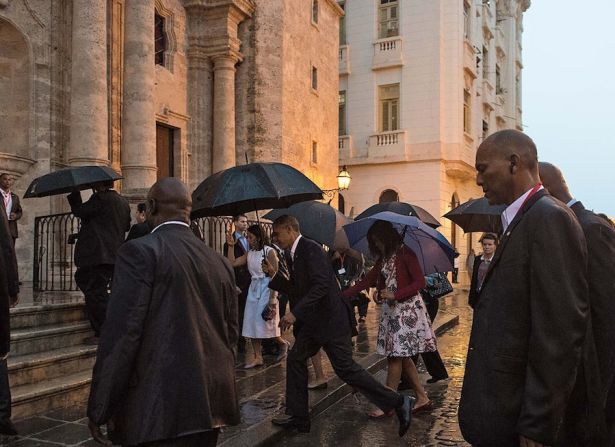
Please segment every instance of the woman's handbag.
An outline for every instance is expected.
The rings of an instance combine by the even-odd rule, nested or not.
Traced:
[[[269,321],[275,318],[277,311],[277,305],[275,304],[268,304],[263,310],[261,314],[262,319],[265,321]]]
[[[447,277],[445,273],[436,273],[430,276],[434,284],[426,286],[421,292],[425,294],[432,299],[436,299],[445,296],[453,291],[453,287]]]

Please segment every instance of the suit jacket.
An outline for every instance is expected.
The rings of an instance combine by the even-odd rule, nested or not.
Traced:
[[[480,254],[475,256],[473,263],[472,272],[469,295],[468,300],[469,304],[473,309],[478,299],[477,284],[478,286],[478,270],[480,265],[482,261],[482,254]]]
[[[133,445],[190,434],[239,423],[240,417],[235,384],[234,351],[238,337],[237,302],[233,272],[229,262],[197,239],[189,228],[175,224],[163,225],[153,233],[126,243],[119,249],[105,325],[102,330],[88,406],[88,416],[99,425],[113,419],[116,427],[110,438],[117,444]]]
[[[131,226],[129,231],[126,237],[126,241],[132,240],[137,238],[142,237],[150,233],[152,229],[148,222],[144,222],[142,223],[138,223]]]
[[[246,263],[245,265],[234,267],[234,269],[236,284],[241,290],[243,295],[247,295],[248,290],[251,282],[251,275],[249,271]],[[246,254],[246,252],[241,243],[237,242],[233,247],[234,251],[234,255],[236,259]],[[223,249],[225,258],[228,248],[228,244],[225,243]],[[236,242],[237,240],[236,233],[233,233],[233,237]]]
[[[459,411],[460,428],[465,439],[473,445],[505,447],[519,446],[519,434],[550,446],[556,442],[571,391],[575,381],[588,321],[588,305],[586,276],[587,252],[582,231],[573,213],[543,190],[533,195],[524,205],[505,232],[487,273],[475,307]]]
[[[8,220],[8,224],[11,236],[15,240],[18,236],[18,229],[17,220],[21,219],[23,212],[20,202],[19,197],[15,193],[11,192],[12,205],[11,212],[16,215],[14,220]],[[7,216],[8,219],[8,213]]]
[[[68,198],[73,214],[81,219],[81,228],[79,232],[74,255],[76,267],[82,267],[105,264],[114,264],[117,251],[124,240],[124,236],[130,227],[130,208],[127,200],[112,189],[104,192],[94,193],[87,202],[83,203],[79,192],[71,193]]]
[[[0,212],[0,248],[1,252],[0,259],[0,357],[6,355],[10,350],[10,296],[16,296],[19,292],[19,282],[16,257],[13,245],[12,236],[10,232],[7,218],[5,212]]]
[[[571,207],[578,219],[584,233],[588,249],[588,279],[591,319],[583,352],[582,363],[569,405],[562,435],[559,444],[563,446],[573,445],[578,446],[590,446],[615,445],[615,437],[607,442],[607,426],[615,424],[615,415],[610,416],[610,420],[605,419],[605,411],[613,411],[615,402],[607,402],[609,391],[613,386],[615,371],[615,326],[613,322],[615,314],[615,230],[601,218],[584,207],[580,201]]]
[[[289,296],[290,310],[297,319],[294,325],[294,334],[305,333],[321,342],[346,334],[350,336],[352,329],[352,309],[347,299],[341,296],[341,292],[327,255],[319,244],[302,236],[297,245],[290,268],[290,275],[286,276],[280,271],[270,280],[269,287]]]

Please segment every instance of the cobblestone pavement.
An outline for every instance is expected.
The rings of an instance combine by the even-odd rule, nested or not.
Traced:
[[[465,359],[471,324],[471,309],[465,305],[467,298],[465,294],[458,293],[450,304],[459,315],[459,324],[447,332],[438,340],[439,350],[447,367],[450,379],[433,384],[426,384],[427,391],[434,404],[434,409],[431,413],[415,416],[409,433],[401,440],[397,434],[398,426],[397,417],[392,417],[381,420],[370,420],[364,415],[371,410],[369,402],[361,396],[358,403],[353,396],[348,396],[312,420],[312,428],[310,434],[296,434],[290,435],[277,445],[284,446],[334,446],[338,447],[353,446],[375,447],[386,446],[469,446],[462,438],[457,421],[457,412],[465,366]],[[422,371],[421,378],[424,384],[429,375]],[[376,376],[384,382],[384,371]]]

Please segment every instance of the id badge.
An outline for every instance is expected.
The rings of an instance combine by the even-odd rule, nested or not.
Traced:
[[[346,272],[345,268],[342,268],[338,270],[338,274],[341,275],[345,274]]]

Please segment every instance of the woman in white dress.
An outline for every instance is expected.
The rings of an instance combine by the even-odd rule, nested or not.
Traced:
[[[272,338],[279,344],[280,348],[276,361],[280,361],[286,357],[290,343],[281,337],[279,325],[279,307],[277,303],[277,293],[268,287],[270,279],[262,272],[262,262],[265,255],[277,271],[278,261],[275,249],[268,245],[267,236],[259,225],[252,225],[247,230],[247,238],[250,248],[249,252],[236,259],[232,249],[227,251],[227,256],[234,268],[246,264],[251,275],[251,281],[245,306],[242,336],[251,342],[253,354],[252,358],[247,358],[244,368],[250,369],[264,364],[261,348],[261,340]],[[268,306],[273,310],[270,314],[272,318],[267,320],[263,319],[263,313]],[[236,243],[230,231],[226,237],[229,247]]]

